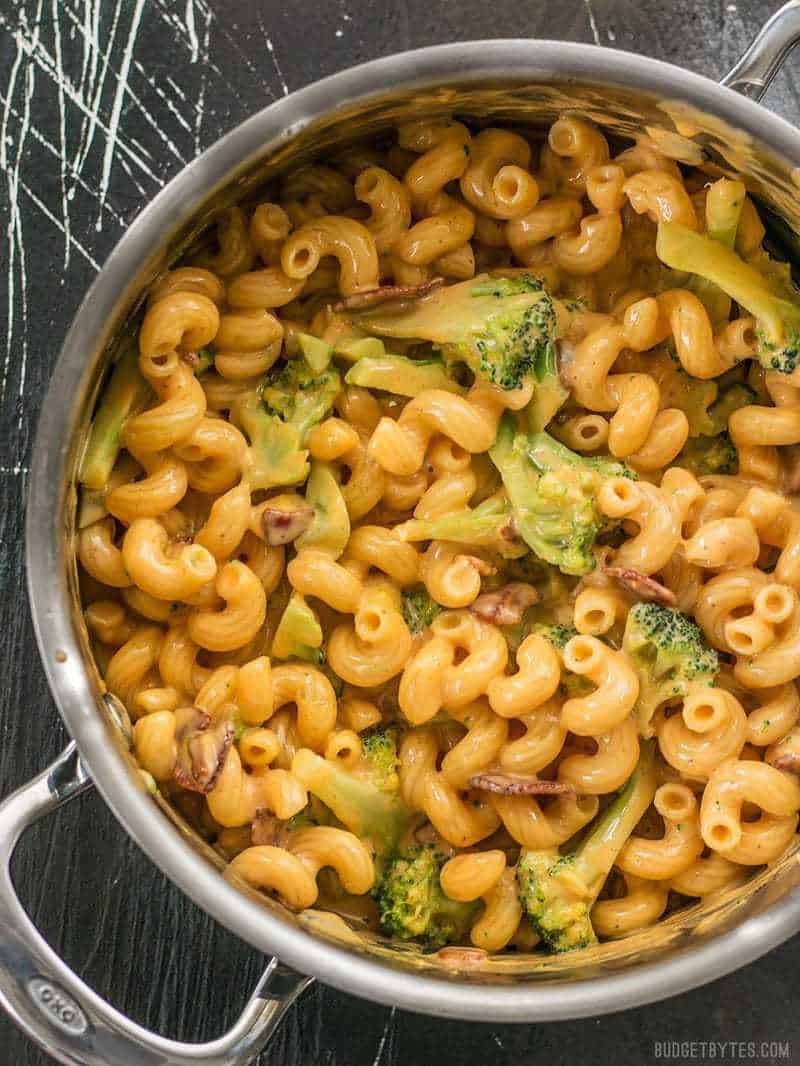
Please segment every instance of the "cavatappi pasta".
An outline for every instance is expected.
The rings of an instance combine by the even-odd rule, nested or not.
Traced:
[[[429,950],[459,942],[486,951],[577,948],[654,924],[670,909],[738,884],[793,844],[800,810],[800,508],[800,300],[785,268],[762,249],[763,225],[741,182],[682,169],[647,142],[617,150],[587,121],[565,114],[541,138],[506,128],[473,129],[451,118],[402,125],[389,145],[361,146],[288,174],[260,201],[224,211],[212,239],[152,284],[135,339],[123,346],[97,410],[83,460],[77,542],[86,624],[106,686],[129,710],[140,767],[229,862],[229,874],[299,910],[317,905]]]

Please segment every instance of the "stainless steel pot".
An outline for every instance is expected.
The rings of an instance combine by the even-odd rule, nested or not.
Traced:
[[[247,1062],[265,1045],[287,1006],[313,977],[365,998],[441,1016],[511,1022],[569,1019],[637,1006],[689,989],[751,961],[800,929],[800,868],[794,855],[712,905],[691,906],[653,929],[576,958],[496,957],[472,972],[447,970],[438,960],[360,936],[335,919],[315,912],[298,918],[254,893],[242,893],[220,877],[220,860],[148,794],[128,750],[124,720],[114,701],[102,697],[77,602],[72,540],[75,497],[75,463],[113,341],[151,279],[202,231],[214,211],[256,190],[287,165],[410,116],[443,112],[542,126],[567,109],[589,117],[617,137],[647,133],[675,158],[737,172],[792,230],[800,232],[800,132],[756,103],[800,32],[800,0],[793,0],[776,13],[722,85],[645,57],[585,45],[523,40],[488,41],[429,48],[379,60],[323,80],[263,110],[229,134],[174,179],[132,225],[91,288],[65,341],[44,407],[29,482],[27,533],[28,586],[39,647],[56,703],[74,741],[56,762],[0,805],[0,1001],[17,1023],[58,1061],[91,1066],[207,1063],[225,1066]],[[210,1044],[190,1045],[169,1041],[137,1026],[91,991],[44,942],[16,899],[8,868],[18,836],[30,825],[94,783],[124,827],[165,873],[208,913],[273,959],[233,1030]]]

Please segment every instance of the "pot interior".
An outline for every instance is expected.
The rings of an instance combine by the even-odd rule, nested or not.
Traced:
[[[98,711],[107,720],[109,743],[116,743],[125,758],[132,783],[141,788],[141,776],[128,750],[124,713],[113,697],[103,696],[103,686],[93,661],[77,595],[78,581],[72,544],[75,530],[77,462],[104,373],[122,335],[132,329],[148,284],[189,249],[203,243],[218,212],[232,204],[268,198],[271,185],[282,172],[327,155],[345,144],[374,138],[398,123],[436,115],[450,114],[476,127],[500,123],[517,129],[542,131],[566,111],[595,122],[619,146],[646,136],[672,159],[708,170],[709,180],[722,175],[741,177],[764,207],[791,248],[792,232],[800,229],[800,168],[746,131],[681,99],[677,88],[673,99],[639,87],[583,81],[568,77],[497,78],[478,73],[455,81],[407,87],[345,104],[318,119],[286,129],[252,158],[241,164],[183,220],[177,210],[174,230],[151,239],[95,348],[86,367],[80,425],[70,448],[67,489],[61,522],[66,556],[71,562],[69,577],[75,631],[97,698]],[[573,955],[504,954],[477,961],[453,951],[427,956],[414,947],[392,944],[359,928],[358,922],[315,909],[298,916],[242,885],[244,891],[280,920],[397,967],[488,982],[591,977],[663,958],[721,933],[778,903],[800,880],[800,870],[794,850],[741,886],[677,911],[654,927]],[[156,794],[152,818],[171,820],[170,832],[189,840],[208,863],[221,869],[224,861]],[[672,71],[673,85],[680,85],[680,72]]]

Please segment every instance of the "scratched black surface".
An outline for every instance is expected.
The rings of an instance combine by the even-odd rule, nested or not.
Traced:
[[[45,385],[63,334],[96,270],[140,208],[183,164],[250,113],[285,93],[351,64],[410,47],[472,38],[528,35],[591,42],[653,55],[714,76],[723,74],[776,5],[772,0],[569,0],[524,4],[516,0],[315,0],[0,0],[0,527],[0,795],[28,779],[61,749],[66,738],[44,682],[26,609],[23,574],[23,504],[31,443]],[[168,1035],[194,1040],[211,1038],[232,1021],[260,971],[262,958],[190,905],[133,845],[99,799],[90,795],[30,832],[19,850],[14,871],[23,900],[50,941],[96,989],[135,1019]],[[437,1021],[371,1005],[317,985],[291,1011],[261,1066],[392,1066],[396,1063],[525,1064],[563,1062],[640,1064],[655,1059],[654,1040],[793,1041],[791,1061],[800,1061],[800,1023],[796,1007],[797,939],[737,974],[655,1007],[574,1023],[514,1027]],[[0,1016],[0,1066],[33,1066],[48,1060]],[[774,83],[766,102],[788,118],[797,117],[800,55]]]

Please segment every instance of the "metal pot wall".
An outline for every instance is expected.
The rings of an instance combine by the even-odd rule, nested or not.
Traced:
[[[176,177],[130,227],[92,286],[63,345],[44,407],[29,482],[27,533],[28,586],[38,643],[55,701],[74,741],[57,761],[0,805],[0,1003],[26,1032],[60,1062],[91,1066],[149,1066],[196,1063],[223,1066],[249,1062],[267,1042],[283,1012],[312,976],[358,996],[441,1016],[511,1022],[569,1019],[635,1006],[690,989],[749,962],[800,929],[800,872],[795,854],[716,903],[689,907],[654,928],[575,957],[497,956],[473,971],[447,969],[438,959],[360,935],[321,911],[297,917],[256,893],[239,891],[220,876],[221,860],[148,793],[128,749],[124,716],[113,698],[103,697],[77,602],[74,554],[75,466],[100,384],[117,338],[151,279],[201,233],[216,210],[251,194],[286,167],[413,116],[450,112],[469,118],[543,127],[564,111],[576,111],[621,140],[647,132],[670,156],[688,163],[711,162],[722,172],[742,174],[752,192],[792,231],[800,233],[800,132],[756,103],[791,46],[800,38],[800,0],[792,0],[773,17],[722,85],[645,57],[584,45],[522,40],[488,41],[431,48],[390,57],[335,75],[271,105],[230,133]],[[188,1045],[164,1039],[137,1026],[91,991],[42,940],[16,898],[9,872],[10,857],[23,830],[94,783],[127,831],[167,875],[214,918],[273,959],[235,1028],[212,1044]]]

